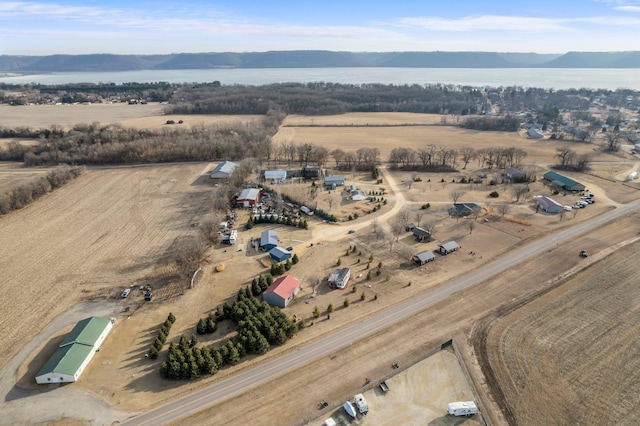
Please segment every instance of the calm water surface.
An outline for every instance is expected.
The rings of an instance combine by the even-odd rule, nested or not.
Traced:
[[[42,84],[91,83],[159,82],[182,83],[219,81],[223,84],[263,85],[272,83],[293,82],[305,83],[310,82],[330,82],[354,84],[369,83],[396,84],[445,84],[479,86],[513,86],[561,89],[575,88],[610,89],[626,88],[640,90],[640,69],[484,69],[404,68],[279,68],[275,69],[223,69],[201,70],[152,70],[117,72],[71,72],[14,76],[0,71],[0,81],[15,84],[38,83]]]

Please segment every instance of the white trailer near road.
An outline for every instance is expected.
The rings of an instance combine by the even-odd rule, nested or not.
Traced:
[[[458,416],[468,416],[473,415],[477,413],[477,407],[473,401],[462,401],[460,402],[452,402],[447,404],[447,413],[451,415]]]

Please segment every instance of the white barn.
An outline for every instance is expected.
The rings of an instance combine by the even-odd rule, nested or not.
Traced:
[[[210,174],[211,179],[224,179],[229,178],[232,172],[233,172],[237,165],[236,163],[229,161],[225,161],[218,164]]]
[[[78,322],[71,331],[64,339],[52,356],[36,375],[36,383],[41,384],[75,382],[86,368],[112,328],[112,322],[108,319],[100,317],[91,317]]]

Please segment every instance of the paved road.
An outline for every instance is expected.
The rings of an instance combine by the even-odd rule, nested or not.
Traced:
[[[500,258],[431,291],[346,328],[337,331],[333,334],[270,361],[265,364],[243,372],[175,401],[128,420],[123,424],[130,425],[153,425],[167,423],[204,409],[209,406],[243,392],[276,376],[296,369],[305,364],[330,354],[354,342],[412,316],[458,292],[488,279],[535,255],[551,249],[564,242],[584,234],[613,220],[628,214],[640,208],[639,200],[549,236],[548,236],[508,253]]]

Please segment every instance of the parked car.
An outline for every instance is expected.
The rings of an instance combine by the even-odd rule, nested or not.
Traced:
[[[586,250],[581,250],[579,255],[581,256],[579,257],[586,258],[588,255]]]
[[[121,298],[127,298],[131,290],[128,288],[124,290],[121,295]]]

